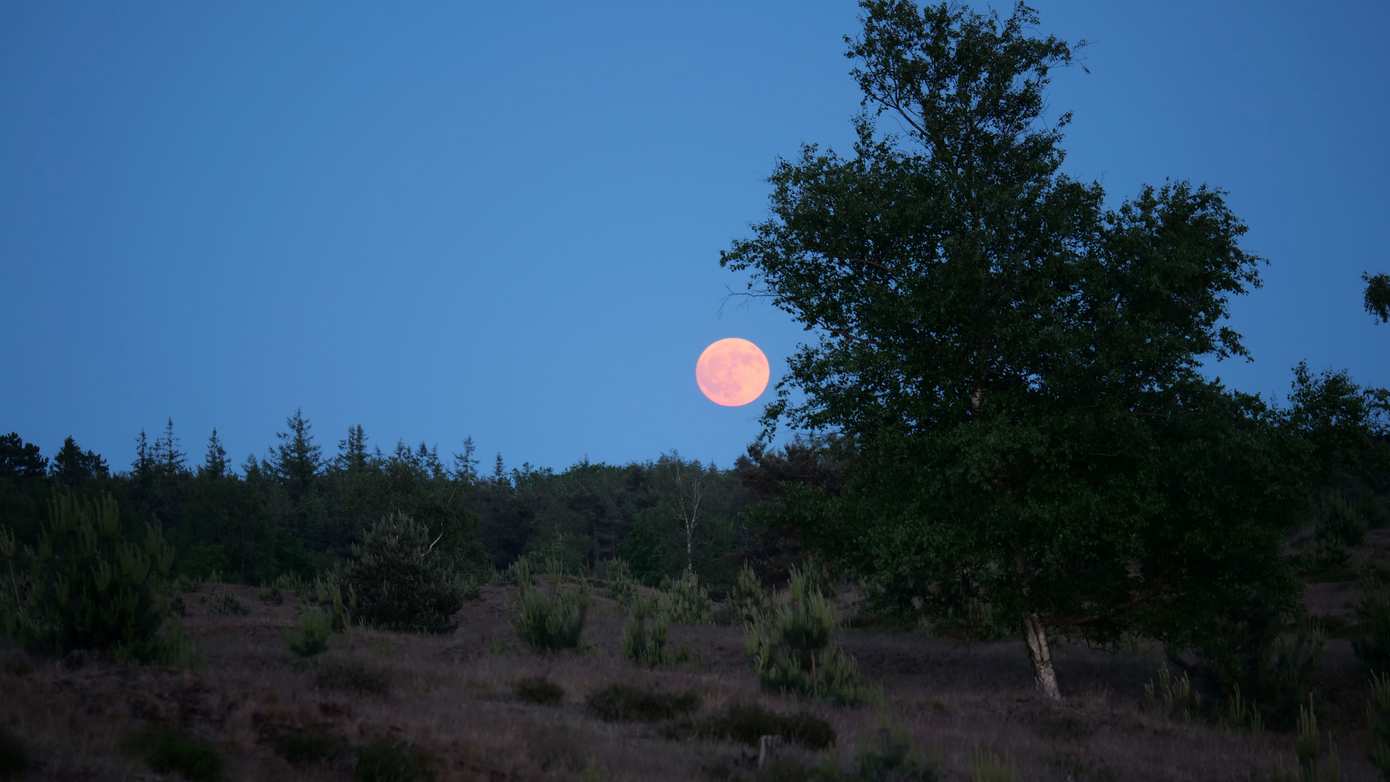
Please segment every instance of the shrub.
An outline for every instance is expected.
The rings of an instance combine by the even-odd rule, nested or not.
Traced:
[[[433,549],[438,537],[432,538],[424,524],[403,513],[396,512],[382,518],[366,530],[361,541],[352,547],[352,559],[344,575],[345,585],[356,598],[356,617],[366,624],[383,629],[400,631],[441,633],[453,630],[457,626],[452,618],[462,605],[462,587],[453,567]]]
[[[1390,781],[1390,675],[1384,675],[1372,672],[1370,684],[1370,692],[1367,705],[1367,719],[1370,738],[1369,756],[1373,765],[1377,768],[1383,780]]]
[[[330,571],[315,577],[311,586],[305,589],[312,589],[312,602],[326,610],[330,618],[330,625],[333,632],[346,632],[352,625],[352,617],[357,605],[356,594],[351,585],[345,585],[343,576],[334,571]]]
[[[747,647],[762,685],[769,690],[797,692],[845,704],[861,703],[868,697],[853,661],[842,649],[832,643],[832,635],[838,625],[834,610],[823,594],[797,569],[793,567],[787,600],[774,601],[747,626]]]
[[[154,726],[130,736],[125,743],[126,748],[141,757],[152,770],[160,773],[175,772],[194,782],[206,782],[222,779],[223,761],[215,746],[175,728],[162,726]]]
[[[316,678],[316,683],[319,688],[354,692],[360,694],[383,695],[390,690],[390,674],[386,669],[358,660],[349,659],[324,662],[319,668]]]
[[[706,738],[734,741],[756,747],[763,735],[774,735],[812,750],[820,750],[832,746],[836,740],[835,731],[829,723],[809,712],[802,711],[792,714],[783,714],[772,711],[756,703],[730,702],[718,713],[687,726],[674,728],[674,734],[691,733]]]
[[[565,692],[561,686],[545,677],[525,677],[515,681],[512,686],[514,694],[521,699],[528,702],[541,705],[555,705],[560,703],[564,700]]]
[[[623,629],[623,649],[626,657],[640,665],[655,667],[667,660],[666,645],[668,626],[668,619],[656,599],[638,597],[633,604]]]
[[[10,779],[21,776],[33,765],[28,746],[7,728],[0,726],[0,779]]]
[[[1209,649],[1213,650],[1209,658],[1222,689],[1229,692],[1237,689],[1261,711],[1263,724],[1280,731],[1295,727],[1300,705],[1308,696],[1324,643],[1324,635],[1303,615],[1296,615],[1291,622],[1270,608],[1255,606],[1243,610],[1220,637],[1213,637]]]
[[[233,594],[223,593],[219,599],[213,605],[211,610],[212,614],[232,616],[247,616],[250,612]]]
[[[17,547],[13,531],[0,527],[0,556],[7,560],[12,589],[0,590],[0,617],[8,634],[33,651],[59,656],[73,650],[107,650],[142,661],[172,661],[187,650],[181,648],[177,627],[170,622],[170,574],[174,553],[156,526],[146,525],[138,538],[122,529],[116,501],[106,494],[97,499],[79,498],[67,493],[54,493],[48,504],[48,521],[41,527],[36,548]]]
[[[1370,670],[1390,672],[1390,586],[1378,578],[1365,578],[1362,585],[1363,595],[1356,607],[1357,632],[1352,644],[1356,655]]]
[[[408,743],[382,739],[362,747],[358,752],[354,775],[355,782],[428,782],[435,779],[431,756]]]
[[[278,733],[270,738],[270,743],[274,751],[293,766],[307,766],[325,763],[334,759],[344,750],[345,744],[342,739],[330,733],[314,730],[294,730]]]
[[[669,693],[622,684],[613,684],[590,694],[586,702],[589,711],[601,719],[607,721],[639,721],[652,722],[670,719],[686,715],[698,710],[701,700],[697,692],[691,691]]]
[[[661,584],[663,595],[663,608],[667,617],[671,622],[687,624],[709,623],[712,618],[712,603],[706,590],[700,583],[697,575],[692,571],[687,571],[678,579],[672,580],[668,577],[664,577]]]
[[[1200,694],[1193,689],[1189,675],[1185,671],[1176,676],[1172,675],[1167,665],[1163,665],[1158,670],[1155,678],[1145,685],[1144,690],[1145,705],[1149,710],[1174,719],[1191,720],[1199,715],[1201,702]]]
[[[761,612],[765,611],[770,603],[767,592],[750,565],[746,561],[738,572],[729,600],[738,620],[745,625],[751,624]]]
[[[1304,782],[1340,782],[1342,775],[1339,755],[1329,733],[1327,757],[1322,757],[1320,736],[1312,695],[1309,694],[1306,706],[1300,704],[1295,741],[1295,752],[1298,762],[1300,779]]]
[[[582,591],[564,590],[557,585],[551,593],[538,586],[525,586],[524,579],[520,588],[517,611],[514,625],[521,639],[537,651],[551,651],[576,648],[579,644],[587,612],[587,595]]]
[[[624,606],[628,607],[637,595],[637,583],[626,560],[619,558],[615,558],[607,563],[605,570],[605,577],[608,583],[608,589],[610,596]]]
[[[978,748],[972,753],[971,766],[971,782],[1013,782],[1016,778],[1016,772],[1012,765],[1005,758],[994,752],[983,748]]]
[[[872,744],[859,750],[855,757],[855,779],[864,782],[936,782],[941,778],[940,771],[923,758],[913,749],[910,739],[903,732],[885,726],[878,731]]]
[[[300,657],[312,657],[326,651],[328,647],[328,639],[331,633],[331,617],[325,612],[318,609],[308,609],[302,613],[298,629],[291,632],[287,638],[290,650]]]

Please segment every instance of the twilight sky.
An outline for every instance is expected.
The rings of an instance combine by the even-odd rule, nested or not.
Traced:
[[[52,456],[67,433],[127,470],[138,430],[158,431],[169,415],[193,462],[216,425],[234,462],[266,451],[289,413],[302,406],[327,454],[355,422],[385,451],[400,438],[434,444],[447,456],[471,433],[482,455],[561,469],[583,457],[622,464],[672,450],[727,466],[756,435],[761,403],[731,410],[704,400],[694,383],[694,361],[708,342],[733,335],[755,340],[768,355],[775,384],[802,331],[765,302],[723,301],[743,280],[718,266],[718,252],[766,216],[767,174],[806,141],[846,148],[858,99],[840,36],[857,31],[857,7],[846,2],[406,3],[402,14],[368,2],[113,3],[23,0],[0,4],[0,433],[15,430]],[[1380,39],[1390,20],[1387,3],[1077,3],[1037,0],[1044,32],[1091,41],[1078,67],[1055,74],[1050,111],[1073,110],[1067,172],[1105,185],[1112,204],[1168,177],[1225,187],[1231,207],[1251,226],[1244,247],[1270,259],[1263,288],[1235,303],[1233,322],[1257,360],[1212,369],[1236,388],[1283,396],[1295,362],[1349,370],[1360,383],[1390,386],[1390,331],[1361,310],[1361,271],[1388,271],[1390,90],[1382,82],[1390,63]]]

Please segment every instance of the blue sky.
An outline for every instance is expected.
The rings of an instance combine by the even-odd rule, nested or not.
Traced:
[[[195,460],[215,425],[235,462],[269,447],[290,412],[301,406],[329,453],[350,424],[363,423],[372,444],[425,440],[447,455],[471,434],[482,455],[561,469],[583,457],[622,464],[672,450],[727,466],[756,435],[760,404],[730,410],[703,400],[693,380],[694,361],[705,344],[729,335],[753,339],[767,351],[776,380],[803,331],[764,302],[724,301],[742,279],[718,267],[718,252],[766,216],[767,174],[804,141],[846,148],[858,99],[840,37],[858,28],[852,2],[412,3],[387,7],[366,2],[110,3],[53,1],[0,5],[0,367],[0,431],[14,430],[52,454],[67,433],[127,469],[138,430],[158,431],[167,416]],[[1244,247],[1269,258],[1264,288],[1235,303],[1233,321],[1257,360],[1212,369],[1237,388],[1282,396],[1296,361],[1347,370],[1361,383],[1390,387],[1390,327],[1376,327],[1360,306],[1361,271],[1390,271],[1386,248],[1390,55],[1378,44],[1390,20],[1387,3],[1038,3],[1043,31],[1089,42],[1079,67],[1057,74],[1048,107],[1075,112],[1067,140],[1069,174],[1104,184],[1113,203],[1167,177],[1219,185],[1250,228]]]

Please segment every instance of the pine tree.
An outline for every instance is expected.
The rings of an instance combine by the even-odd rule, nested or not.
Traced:
[[[47,471],[47,459],[43,457],[38,446],[31,443],[25,443],[18,433],[13,432],[7,435],[0,436],[0,478],[9,477],[43,477]]]
[[[211,431],[204,462],[199,471],[199,477],[215,479],[226,477],[228,467],[226,457],[226,453],[220,441],[216,428]]]
[[[78,446],[73,437],[68,436],[59,452],[55,456],[51,466],[51,472],[56,481],[64,486],[73,487],[94,477],[106,477],[109,473],[106,463],[100,455],[90,450],[84,451]]]
[[[257,459],[254,454],[249,454],[242,464],[241,468],[243,476],[248,482],[257,481],[264,478],[265,469]]]
[[[507,482],[507,478],[502,454],[498,452],[495,459],[493,478],[494,482],[499,483],[503,483]]]
[[[132,475],[138,481],[143,482],[148,480],[154,474],[155,462],[146,432],[142,429],[137,436],[137,445],[136,456],[132,466]]]
[[[339,442],[339,454],[336,460],[336,465],[338,469],[349,472],[358,472],[364,470],[368,465],[365,431],[361,424],[349,427],[347,437]]]
[[[177,439],[174,434],[172,418],[166,419],[166,427],[160,438],[156,440],[151,455],[154,468],[162,475],[169,477],[185,474],[187,470],[186,463],[186,455],[180,450]]]
[[[477,478],[477,468],[476,447],[470,435],[464,439],[464,449],[462,453],[454,455],[454,479],[467,483],[474,483]]]
[[[300,408],[287,420],[288,432],[277,433],[280,443],[273,451],[273,470],[277,478],[286,485],[292,499],[297,499],[308,491],[319,471],[322,462],[320,448],[313,440],[310,423],[303,415]]]

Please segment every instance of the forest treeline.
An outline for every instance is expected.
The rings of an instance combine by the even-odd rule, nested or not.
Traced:
[[[406,513],[441,539],[437,545],[480,576],[529,554],[559,559],[570,572],[596,572],[609,560],[624,559],[637,579],[653,584],[691,568],[717,590],[730,584],[742,562],[751,561],[779,576],[800,553],[795,533],[763,510],[791,483],[834,487],[838,457],[831,440],[800,440],[774,450],[755,446],[730,469],[719,469],[671,452],[649,461],[618,466],[583,460],[559,472],[526,464],[508,469],[501,455],[482,466],[470,438],[458,452],[440,456],[437,447],[399,443],[388,453],[372,445],[362,425],[351,427],[333,449],[317,440],[309,418],[296,410],[265,457],[250,456],[234,468],[215,429],[200,456],[187,453],[171,419],[154,438],[141,431],[128,469],[112,469],[104,458],[68,437],[50,458],[15,432],[0,437],[0,514],[22,544],[34,544],[53,490],[114,497],[128,529],[152,521],[174,547],[176,574],[260,585],[285,574],[311,578],[344,559],[371,523],[390,513]]]

